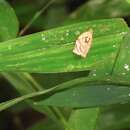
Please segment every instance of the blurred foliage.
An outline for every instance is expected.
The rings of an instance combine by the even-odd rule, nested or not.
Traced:
[[[114,79],[117,84],[111,89],[112,94],[118,95],[118,92],[123,93],[122,98],[129,98],[129,72],[124,72],[123,64],[129,65],[129,49],[130,51],[129,42],[130,36],[125,34],[129,30],[127,26],[123,21],[117,22],[114,20],[110,22],[109,29],[104,31],[99,27],[94,33],[94,39],[95,51],[92,51],[90,61],[89,60],[90,65],[88,66],[88,60],[84,66],[81,60],[82,65],[80,69],[87,66],[89,68],[84,71],[78,72],[76,68],[77,58],[74,63],[75,67],[74,72],[65,73],[65,69],[57,67],[62,73],[31,74],[33,75],[33,77],[26,73],[3,73],[3,75],[12,85],[12,86],[6,83],[5,89],[1,89],[1,101],[9,100],[9,99],[18,95],[18,93],[22,95],[39,91],[44,91],[44,87],[48,89],[57,85],[61,84],[61,87],[66,86],[71,88],[73,83],[74,86],[79,85],[79,89],[81,87],[82,79],[81,77],[86,77],[90,74],[90,80],[93,84],[96,79],[109,79],[112,84]],[[129,0],[80,0],[56,0],[38,17],[24,35],[35,32],[44,30],[55,27],[63,26],[66,24],[70,24],[79,22],[79,24],[71,25],[69,27],[58,28],[57,31],[50,30],[44,33],[48,36],[48,32],[51,34],[47,43],[49,46],[45,45],[46,48],[50,48],[49,52],[46,53],[46,61],[50,62],[48,55],[55,60],[60,57],[57,61],[63,61],[65,68],[67,64],[67,58],[63,59],[61,52],[54,56],[52,52],[58,47],[59,52],[64,50],[66,55],[66,48],[71,48],[71,46],[67,44],[60,47],[62,44],[74,42],[78,32],[75,30],[85,31],[87,27],[91,27],[90,25],[94,25],[92,21],[89,25],[86,21],[119,17],[127,17],[129,20],[130,8]],[[35,125],[33,122],[27,130],[41,130],[39,129],[52,130],[54,129],[61,130],[65,127],[69,130],[70,127],[74,130],[79,130],[82,125],[82,130],[87,130],[85,129],[93,130],[96,124],[96,130],[118,130],[130,128],[130,113],[129,109],[130,103],[124,100],[118,104],[95,108],[75,109],[71,110],[69,107],[67,111],[64,107],[58,111],[54,107],[52,113],[52,108],[48,111],[44,105],[40,105],[39,99],[43,99],[43,95],[39,98],[33,99],[29,99],[26,103],[24,102],[11,108],[6,111],[0,113],[0,129],[4,130],[13,129],[21,130],[25,129],[21,126],[26,122],[31,122],[31,119],[23,122],[21,120],[21,116],[16,115],[28,108],[28,104],[37,111],[48,115],[48,117],[43,116],[41,121],[37,120]],[[24,0],[20,1],[16,0],[7,0],[12,5],[13,9],[11,7],[8,3],[3,0],[0,0],[0,41],[2,41],[15,38],[18,32],[20,22],[20,30],[32,19],[32,16],[46,6],[49,0]],[[20,38],[4,42],[0,44],[1,61],[0,66],[5,66],[6,61],[13,59],[16,54],[30,51],[30,56],[35,53],[39,54],[36,49],[42,47],[43,41],[37,38],[42,35],[39,33]],[[59,101],[64,104],[63,100],[69,97],[71,99],[73,92],[70,90],[59,93],[60,97],[56,100],[50,97],[48,100],[53,100],[59,103]],[[100,89],[95,85],[93,96],[87,88],[88,95],[90,94],[90,102],[94,103],[93,99],[94,95],[105,94],[104,97],[104,101],[108,100],[107,94],[99,92]],[[105,77],[102,73],[106,72],[105,69],[109,71],[109,75],[112,66],[115,59],[116,61],[113,72],[113,77]],[[60,39],[61,37],[68,28],[71,30],[72,35],[66,39]],[[91,63],[95,60],[98,62],[99,58],[102,62],[101,56],[103,55],[106,65],[99,63],[93,67]],[[22,46],[18,46],[12,51],[10,46],[20,43],[20,44],[28,42],[30,46],[25,45],[23,50]],[[28,54],[16,55],[16,58],[19,60],[25,56],[25,59],[21,63],[24,61],[28,62],[26,59],[28,55]],[[90,72],[90,67],[92,66],[91,70],[95,70],[95,67],[99,68],[97,74],[99,74],[95,79],[93,75],[94,71]],[[116,58],[118,51],[120,47],[120,43],[123,43],[117,59]],[[110,56],[108,65],[108,60],[103,54],[107,53],[108,57]],[[60,45],[53,48],[49,45],[53,44]],[[29,60],[30,64],[29,68],[32,73],[31,68],[34,64],[31,65],[31,60]],[[91,60],[94,54],[99,56],[96,60],[95,57]],[[48,69],[51,73],[56,66]],[[125,84],[125,87],[119,86],[119,83]],[[112,102],[113,100],[111,95],[108,101]],[[55,119],[54,114],[52,117],[53,112],[56,113],[57,118]],[[108,43],[109,46],[105,47],[103,43]],[[100,24],[107,25],[106,21]],[[53,60],[49,63],[55,64]],[[83,101],[86,103],[88,97]],[[74,80],[80,77],[81,80]],[[99,95],[97,99],[102,99]],[[121,99],[117,95],[117,100]],[[60,123],[56,123],[58,118]],[[85,21],[83,25],[81,21]],[[96,25],[99,21],[95,21]],[[76,35],[72,33],[76,31]],[[126,92],[122,91],[126,88]],[[85,96],[81,93],[81,97]],[[60,32],[63,29],[63,34]],[[116,44],[116,47],[111,47]],[[68,52],[68,57],[71,55]],[[33,101],[38,104],[33,104]],[[15,63],[13,60],[10,62]],[[43,66],[40,67],[44,70]],[[75,100],[70,102],[74,103]],[[10,124],[9,128],[6,127]],[[38,43],[37,45],[32,43]],[[73,79],[73,82],[69,81]],[[105,88],[103,84],[102,88]],[[15,16],[14,9],[16,13]],[[1,76],[1,81],[3,80]]]

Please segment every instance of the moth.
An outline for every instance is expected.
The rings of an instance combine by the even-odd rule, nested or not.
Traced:
[[[75,46],[73,50],[73,54],[74,52],[75,54],[80,56],[84,58],[86,57],[88,53],[90,48],[91,48],[93,37],[93,30],[92,29],[88,30],[88,31],[81,34],[79,36],[76,41]]]

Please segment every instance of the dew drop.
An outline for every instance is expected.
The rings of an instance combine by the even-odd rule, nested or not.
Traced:
[[[42,39],[43,41],[46,40],[45,36],[43,35],[45,34],[41,34]]]
[[[123,72],[122,75],[126,75],[127,74]]]
[[[80,31],[76,31],[75,34],[75,35],[79,35],[80,33]]]
[[[127,34],[127,32],[122,32],[119,34],[123,35]]]
[[[117,45],[113,45],[113,48],[117,47],[115,46]]]
[[[64,39],[62,36],[61,38],[62,42]]]
[[[44,37],[42,37],[43,42],[45,40],[47,39]]]
[[[44,37],[44,34],[41,34],[42,37]]]
[[[67,36],[70,34],[67,32],[66,35]]]
[[[130,65],[126,64],[124,66],[124,70],[125,68],[128,72],[130,70],[129,66]]]
[[[91,74],[95,77],[96,75],[96,73]]]
[[[105,75],[109,75],[109,73],[105,73]]]
[[[11,50],[12,48],[12,46],[10,44],[8,47],[8,50]]]
[[[108,86],[107,90],[109,91],[110,89]]]
[[[34,105],[37,105],[37,102],[33,102]]]
[[[65,31],[68,33],[71,31],[67,30]]]

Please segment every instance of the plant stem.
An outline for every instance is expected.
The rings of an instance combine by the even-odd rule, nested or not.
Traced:
[[[59,117],[58,120],[60,119],[60,120],[63,126],[64,126],[64,128],[69,128],[68,124],[63,114],[62,113],[57,107],[52,107],[51,109],[50,107],[47,107],[48,108],[48,110],[50,113],[53,114],[53,117],[55,117],[53,118],[54,119],[54,118],[57,119],[57,116]],[[37,89],[38,91],[41,91],[42,90],[43,92],[44,88],[41,85],[37,83],[29,73],[24,73],[25,76],[26,76],[27,79],[28,79],[28,81],[30,81],[32,83],[36,90]],[[56,115],[55,115],[56,112]],[[56,116],[56,115],[58,115]],[[54,111],[54,112],[53,111]]]
[[[67,120],[66,119],[60,110],[61,109],[56,108],[58,107],[53,107],[53,109],[56,113],[60,119],[63,124],[65,129],[70,130],[72,130],[68,124]]]
[[[34,20],[35,22],[37,18],[50,6],[54,1],[55,0],[51,0],[45,5],[47,6],[43,6],[38,12],[37,11],[31,20],[26,24],[28,25],[24,25],[26,26],[19,32],[19,36],[23,35],[34,22]]]
[[[37,83],[35,79],[31,76],[31,74],[25,72],[23,73],[26,78],[33,86],[35,90],[39,91],[43,90],[43,87]]]

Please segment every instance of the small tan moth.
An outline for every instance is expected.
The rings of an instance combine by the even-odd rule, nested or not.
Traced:
[[[88,31],[81,34],[80,35],[77,39],[75,45],[74,50],[73,48],[73,53],[74,53],[84,58],[86,57],[92,44],[93,30],[92,29],[88,30]]]

